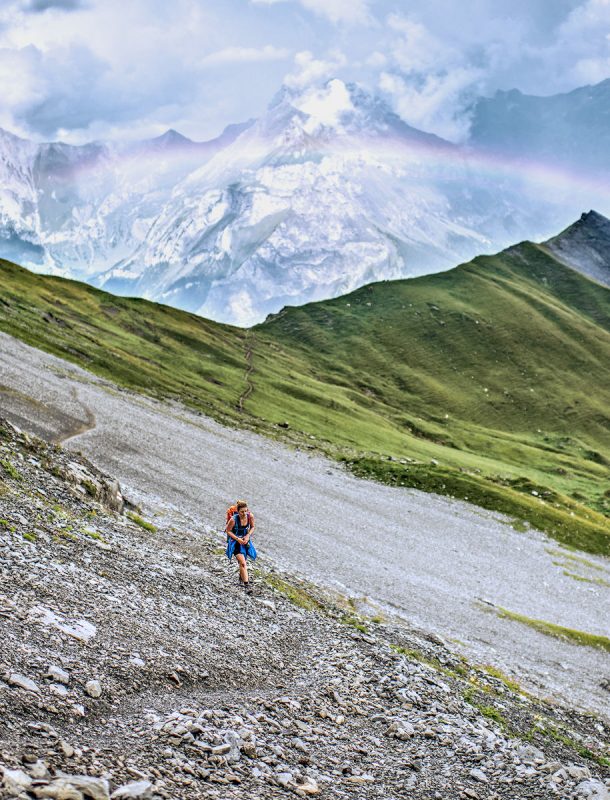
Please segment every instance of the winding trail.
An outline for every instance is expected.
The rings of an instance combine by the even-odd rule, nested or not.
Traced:
[[[448,643],[478,663],[494,664],[534,692],[608,716],[608,690],[602,687],[610,676],[608,653],[558,640],[494,613],[494,605],[529,617],[604,636],[610,636],[610,560],[587,555],[583,563],[568,560],[574,555],[537,531],[517,532],[501,516],[449,498],[379,484],[355,478],[336,463],[308,452],[296,451],[247,431],[226,428],[179,406],[134,395],[61,360],[0,333],[0,381],[12,391],[0,393],[0,413],[52,440],[64,429],[66,416],[83,421],[83,408],[88,408],[90,428],[69,438],[65,445],[82,451],[102,469],[117,477],[132,499],[143,504],[146,515],[174,514],[203,523],[211,533],[223,525],[227,502],[245,495],[257,515],[257,549],[284,569],[393,610],[423,630],[442,636]]]
[[[85,416],[85,421],[76,421],[73,427],[66,433],[57,437],[55,441],[60,444],[64,444],[70,440],[75,438],[95,428],[97,423],[95,414],[86,404],[80,403],[77,390],[74,386],[71,393],[74,400],[80,404]]]
[[[244,412],[244,405],[249,396],[253,393],[254,387],[251,377],[254,370],[253,361],[253,346],[255,342],[255,336],[249,329],[246,335],[246,347],[245,358],[246,362],[245,381],[246,385],[244,391],[239,398],[237,407],[240,412]]]

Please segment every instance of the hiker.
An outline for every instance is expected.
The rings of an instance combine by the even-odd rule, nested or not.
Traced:
[[[228,537],[226,554],[229,560],[235,555],[239,566],[239,579],[248,594],[252,594],[252,588],[249,581],[246,557],[254,560],[257,554],[253,544],[250,540],[255,527],[254,517],[249,510],[246,502],[240,499],[235,506],[228,509],[227,516],[226,532]]]

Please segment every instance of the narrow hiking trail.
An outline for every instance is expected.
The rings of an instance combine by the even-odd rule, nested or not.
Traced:
[[[568,561],[573,555],[537,531],[517,532],[501,516],[451,499],[356,479],[339,465],[320,456],[293,450],[244,430],[229,429],[174,404],[163,403],[127,393],[67,363],[29,347],[5,335],[0,335],[0,369],[3,384],[32,399],[29,409],[19,408],[17,424],[27,428],[28,418],[52,439],[58,411],[82,415],[82,403],[95,415],[97,425],[67,442],[67,446],[87,454],[98,466],[118,478],[128,495],[143,505],[148,515],[176,513],[217,530],[228,502],[244,495],[257,515],[257,549],[288,571],[394,610],[419,628],[439,635],[477,662],[495,664],[536,692],[607,713],[608,653],[549,637],[532,628],[494,613],[494,606],[528,617],[603,636],[609,636],[610,564],[607,559],[587,555],[582,564]],[[2,395],[3,413],[11,419],[11,395]],[[79,406],[72,393],[77,387]]]
[[[74,425],[69,430],[57,437],[56,442],[59,444],[64,444],[73,439],[95,428],[96,424],[96,418],[94,412],[86,405],[80,402],[77,390],[73,388],[71,393],[74,401],[79,403],[84,413],[85,419],[80,422],[76,421]]]
[[[238,408],[240,412],[244,412],[244,405],[246,401],[250,396],[254,390],[254,385],[252,381],[252,375],[254,371],[253,360],[253,350],[255,342],[255,335],[249,330],[247,331],[245,343],[245,359],[246,363],[245,378],[245,388],[238,400]]]

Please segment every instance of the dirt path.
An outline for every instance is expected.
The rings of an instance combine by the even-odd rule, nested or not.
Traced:
[[[252,393],[254,389],[254,385],[251,377],[254,370],[253,363],[253,348],[255,341],[255,335],[248,331],[246,335],[246,347],[245,358],[246,362],[245,381],[246,385],[244,391],[239,398],[238,403],[238,408],[240,412],[244,412],[244,406],[245,402]]]
[[[147,513],[175,513],[206,524],[210,530],[221,527],[227,502],[244,495],[258,515],[257,548],[288,570],[394,609],[421,628],[439,634],[480,663],[493,663],[541,694],[561,698],[603,714],[608,706],[608,692],[601,684],[609,678],[608,653],[559,641],[486,609],[480,599],[526,616],[605,636],[610,635],[610,566],[607,559],[586,556],[585,563],[570,561],[571,554],[536,531],[520,533],[495,514],[446,498],[355,479],[335,463],[307,453],[297,452],[247,432],[229,429],[180,408],[134,396],[9,337],[0,334],[0,372],[3,384],[32,399],[29,411],[20,406],[18,425],[39,425],[43,406],[48,439],[58,411],[79,416],[83,404],[96,416],[97,426],[69,440],[68,446],[82,451],[103,469],[115,475],[133,498],[143,503]],[[12,397],[8,393],[1,396],[4,415],[12,416]]]

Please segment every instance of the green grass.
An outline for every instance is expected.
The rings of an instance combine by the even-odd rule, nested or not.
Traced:
[[[151,523],[146,521],[142,517],[137,514],[133,512],[127,512],[128,518],[145,530],[149,532],[155,533],[157,530],[156,526]]]
[[[608,476],[610,433],[606,388],[610,383],[610,291],[562,265],[540,246],[524,243],[497,255],[481,257],[444,273],[408,280],[376,283],[337,299],[286,310],[248,331],[207,321],[190,314],[139,299],[119,298],[80,283],[32,274],[8,262],[0,262],[0,329],[131,389],[156,397],[174,398],[221,421],[311,447],[343,461],[357,474],[391,484],[450,495],[508,515],[518,527],[526,523],[545,531],[563,544],[595,553],[610,554]]]
[[[592,569],[600,571],[604,571],[603,567],[579,555],[576,555],[572,553],[566,553],[565,551],[549,548],[547,550],[550,554],[561,558],[575,564],[580,564]]]
[[[604,650],[610,652],[610,639],[604,636],[589,633],[569,628],[542,620],[535,619],[513,612],[501,607],[497,607],[496,612],[500,617],[513,620],[530,627],[546,635],[566,641],[575,644]]]

